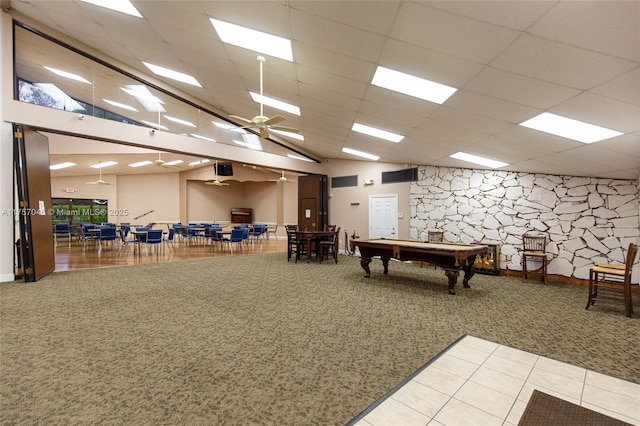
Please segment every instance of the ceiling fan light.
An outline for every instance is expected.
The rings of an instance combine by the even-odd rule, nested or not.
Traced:
[[[239,47],[262,53],[292,62],[293,57],[291,41],[284,38],[248,28],[211,18],[210,19],[211,23],[222,41]]]

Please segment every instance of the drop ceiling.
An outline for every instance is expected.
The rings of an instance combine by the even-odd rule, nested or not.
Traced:
[[[98,50],[143,73],[149,73],[143,61],[192,75],[202,84],[202,88],[163,80],[198,100],[201,104],[225,115],[256,116],[258,105],[250,99],[249,91],[259,92],[257,53],[221,42],[209,19],[214,18],[293,40],[293,63],[268,56],[264,71],[265,95],[300,106],[301,116],[286,114],[284,125],[300,129],[305,141],[283,139],[290,145],[319,159],[356,159],[341,152],[343,146],[379,155],[381,162],[475,168],[471,164],[448,157],[459,150],[510,164],[499,170],[552,174],[638,179],[640,170],[640,2],[628,1],[269,1],[131,1],[145,18],[131,17],[79,1],[13,1],[9,3],[14,10]],[[458,88],[442,106],[371,85],[371,80],[378,65]],[[616,130],[623,135],[591,144],[584,144],[517,125],[545,111]],[[387,142],[350,130],[355,121],[406,136],[400,143]],[[277,115],[279,111],[265,107],[265,116]]]

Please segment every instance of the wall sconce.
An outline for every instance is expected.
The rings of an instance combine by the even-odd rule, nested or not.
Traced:
[[[372,185],[374,184],[374,180],[372,179],[368,179],[364,180],[364,186]]]

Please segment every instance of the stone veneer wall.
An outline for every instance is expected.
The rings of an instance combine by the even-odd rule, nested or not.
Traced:
[[[522,245],[522,235],[529,231],[547,234],[549,238],[547,248],[549,261],[547,273],[588,280],[590,266],[597,261],[624,264],[628,243],[637,243],[640,238],[640,185],[638,181],[536,174],[504,171],[460,169],[429,166],[420,166],[418,181],[411,183],[410,203],[411,209],[410,235],[412,239],[426,240],[427,230],[445,230],[445,241],[468,243],[483,242],[501,245],[500,269],[522,270],[519,249]],[[638,282],[638,265],[633,272],[633,281]]]

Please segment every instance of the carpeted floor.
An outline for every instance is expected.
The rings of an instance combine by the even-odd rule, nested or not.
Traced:
[[[587,287],[522,281],[518,278],[477,275],[471,280],[472,289],[458,288],[458,295],[448,296],[443,270],[392,261],[389,275],[383,276],[380,261],[371,262],[372,278],[365,279],[357,257],[340,256],[340,263],[287,262],[284,252],[56,273],[34,283],[4,283],[0,285],[0,424],[98,424],[335,425],[344,424],[465,333],[640,383],[639,319],[625,317],[622,304],[600,303],[585,311]]]

